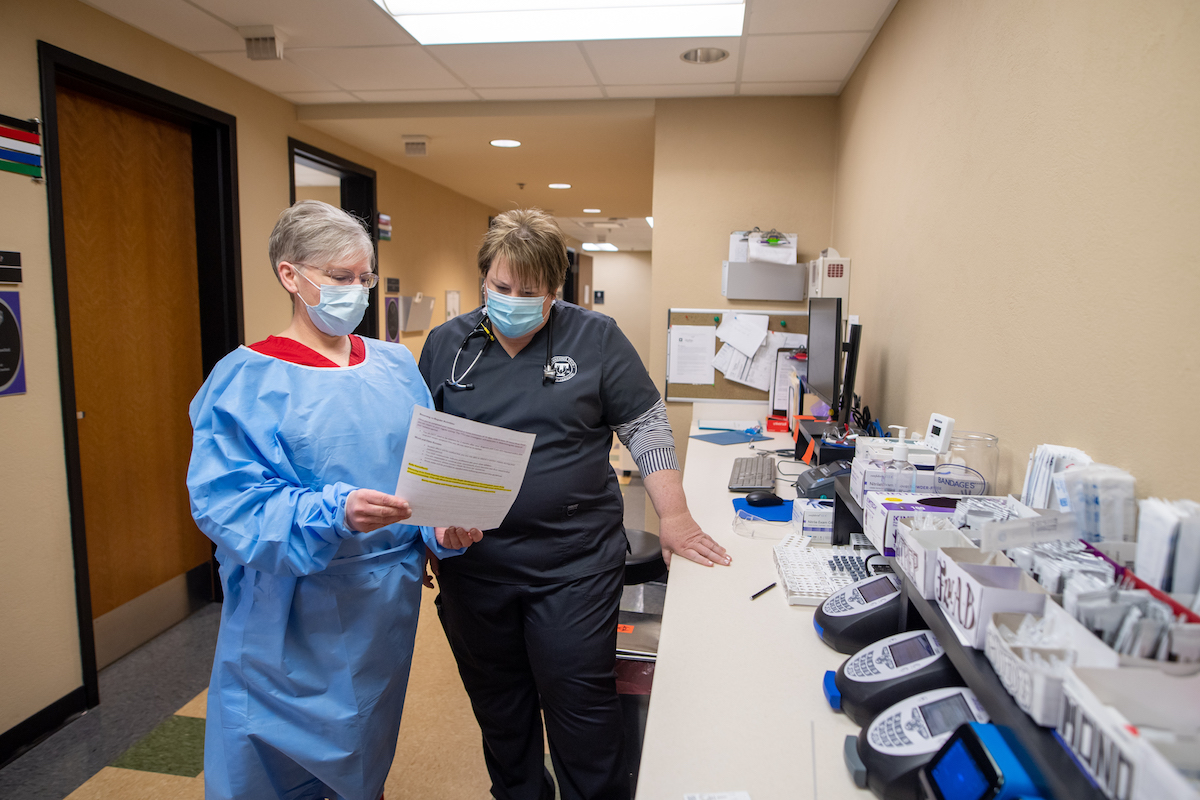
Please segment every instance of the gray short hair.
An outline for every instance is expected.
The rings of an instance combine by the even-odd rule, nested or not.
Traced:
[[[314,200],[301,200],[282,212],[269,238],[269,257],[277,278],[279,263],[284,262],[322,267],[337,261],[366,256],[373,271],[375,264],[373,244],[364,223],[343,210],[323,202]]]

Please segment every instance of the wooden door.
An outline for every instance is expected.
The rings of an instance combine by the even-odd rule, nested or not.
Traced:
[[[192,143],[190,129],[61,87],[57,95],[71,341],[78,422],[84,513],[93,617],[98,618],[175,579],[210,560],[210,545],[191,519],[185,476],[192,443],[187,407],[203,380],[192,167]],[[97,652],[102,645],[97,627]]]

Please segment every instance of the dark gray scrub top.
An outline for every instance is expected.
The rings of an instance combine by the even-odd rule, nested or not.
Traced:
[[[500,582],[534,584],[568,581],[623,565],[626,547],[623,524],[623,504],[616,475],[609,462],[612,428],[637,418],[661,399],[636,350],[611,318],[558,300],[552,311],[553,353],[559,363],[560,380],[542,382],[550,324],[542,328],[516,357],[511,359],[500,344],[493,341],[463,382],[475,385],[473,390],[458,390],[446,385],[459,345],[482,318],[482,308],[457,317],[430,331],[418,365],[431,391],[436,409],[452,415],[537,435],[522,487],[501,528],[489,531],[463,555],[442,562],[442,570]],[[461,375],[479,352],[486,338],[476,335],[460,355],[456,375]]]

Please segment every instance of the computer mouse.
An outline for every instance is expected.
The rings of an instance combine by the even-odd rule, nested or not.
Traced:
[[[762,506],[771,506],[783,504],[783,500],[772,492],[766,491],[753,491],[746,495],[746,501],[748,505],[757,507]]]

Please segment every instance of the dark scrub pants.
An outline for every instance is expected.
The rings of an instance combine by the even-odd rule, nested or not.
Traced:
[[[439,613],[483,734],[485,758],[496,797],[506,800],[551,800],[555,794],[544,766],[541,709],[544,713],[552,760],[563,800],[579,798],[628,798],[630,789],[623,748],[623,726],[614,673],[617,616],[623,581],[623,568],[569,582],[534,586],[495,583],[463,576],[442,575],[440,581]]]
[[[562,302],[556,304],[550,321],[514,359],[497,343],[490,345],[466,378],[461,373],[480,351],[484,338],[474,337],[463,351],[455,377],[476,388],[462,391],[446,385],[459,344],[484,316],[479,308],[432,330],[420,358],[420,369],[430,387],[438,411],[536,435],[523,485],[504,523],[458,557],[441,562],[439,609],[442,621],[482,731],[493,794],[501,800],[539,800],[553,796],[543,764],[539,708],[544,714],[553,763],[563,800],[628,798],[629,786],[623,755],[623,731],[614,678],[616,626],[626,549],[620,488],[609,462],[612,428],[641,416],[659,401],[659,394],[632,345],[609,317]],[[543,366],[551,358],[557,378],[543,382]]]

